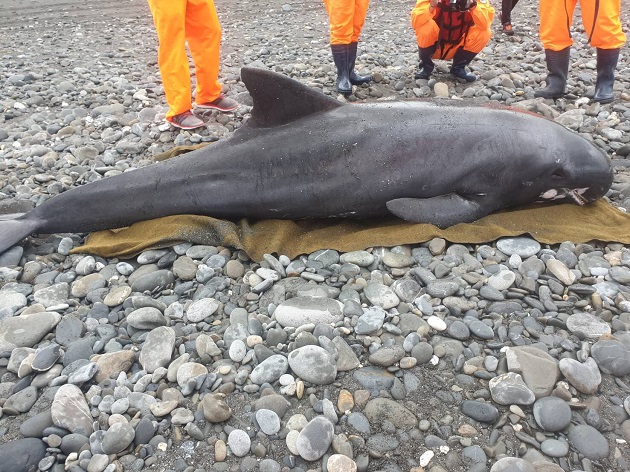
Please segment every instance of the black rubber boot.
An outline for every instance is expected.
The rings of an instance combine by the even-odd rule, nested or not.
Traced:
[[[476,57],[477,53],[470,52],[460,48],[456,52],[453,58],[453,63],[450,72],[453,76],[464,80],[468,82],[474,82],[477,78],[475,75],[467,71],[465,67]]]
[[[415,75],[415,79],[429,79],[432,72],[433,72],[435,65],[433,61],[432,62],[432,57],[436,50],[438,46],[434,45],[427,48],[423,48],[419,47],[419,56],[420,60],[419,67],[419,71]]]
[[[352,93],[352,86],[349,77],[349,52],[350,44],[331,44],[331,49],[335,65],[337,69],[337,92],[347,95]]]
[[[357,74],[354,69],[356,60],[358,43],[353,41],[349,46],[349,80],[352,85],[361,85],[369,82],[373,79],[371,75],[362,76]]]
[[[553,99],[560,98],[564,95],[565,91],[566,83],[568,73],[570,54],[570,47],[558,51],[554,51],[549,49],[545,49],[546,62],[548,70],[545,88],[539,90],[534,93],[535,97],[549,98]]]
[[[605,49],[597,48],[597,78],[593,100],[600,103],[608,103],[613,101],[613,86],[615,77],[614,73],[619,57],[620,49]]]

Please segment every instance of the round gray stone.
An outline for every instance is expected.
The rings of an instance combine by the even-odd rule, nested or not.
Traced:
[[[260,427],[262,432],[268,435],[272,435],[277,433],[280,429],[280,419],[278,415],[273,411],[268,409],[261,409],[256,411],[255,417],[257,422]]]
[[[228,439],[228,444],[232,453],[238,457],[243,457],[249,453],[251,445],[251,439],[245,431],[239,429],[235,429],[230,432]]]
[[[568,442],[556,439],[550,438],[552,439],[547,439],[541,443],[541,451],[545,454],[551,457],[564,457],[569,451],[569,446]]]
[[[529,462],[523,459],[514,457],[503,457],[493,464],[492,469],[491,467],[490,472],[536,472],[536,468]]]
[[[520,375],[513,372],[509,372],[493,378],[489,381],[489,386],[490,392],[494,401],[502,405],[509,405],[513,404],[524,405],[531,405],[535,400],[535,395],[527,386]]]
[[[564,430],[571,422],[571,410],[568,404],[560,398],[552,396],[537,399],[533,407],[533,412],[535,420],[542,429],[549,432],[556,432]]]
[[[317,324],[322,323],[328,324],[337,322],[343,320],[343,304],[337,300],[324,297],[312,297],[298,296],[287,300],[281,303],[275,310],[274,315],[278,323],[284,327],[297,327],[311,323]]]
[[[559,367],[561,372],[565,377],[576,389],[582,393],[591,395],[596,393],[602,380],[601,374],[598,366],[594,359],[590,357],[583,363],[571,358],[564,358],[559,361]]]
[[[304,380],[317,385],[324,385],[332,383],[335,379],[337,374],[336,362],[329,352],[318,346],[308,345],[303,347],[296,349],[289,354],[288,359],[289,365],[295,374]]]
[[[593,358],[602,372],[618,376],[623,376],[630,373],[630,348],[617,340],[609,339],[604,339],[595,343],[591,349],[591,354]]]
[[[276,354],[269,357],[255,367],[251,373],[250,378],[253,383],[260,385],[264,383],[271,383],[279,379],[282,375],[286,373],[289,365],[287,358],[279,354]]]
[[[496,244],[497,247],[500,251],[509,256],[516,254],[525,259],[537,254],[541,248],[540,244],[535,239],[524,237],[510,237],[499,239]]]
[[[611,333],[610,325],[600,318],[588,313],[577,313],[568,317],[566,323],[568,330],[574,333],[580,333],[592,339],[598,339],[603,335]]]
[[[332,423],[324,417],[319,416],[312,419],[302,430],[297,437],[296,446],[299,453],[302,458],[308,461],[315,461],[322,457],[327,451],[332,442],[334,434],[334,427]]]
[[[121,423],[114,423],[105,433],[103,437],[102,446],[103,452],[106,454],[116,454],[124,450],[133,442],[135,435],[135,431],[129,423],[119,422]]]
[[[477,421],[485,423],[493,423],[499,417],[499,413],[496,407],[489,403],[473,400],[465,400],[461,405],[461,411],[467,416],[476,420]]]
[[[30,470],[38,470],[38,463],[46,456],[46,445],[41,439],[33,438],[25,438],[8,441],[0,445],[0,471],[7,472],[27,472]]]
[[[609,444],[605,437],[596,429],[589,425],[577,425],[569,431],[568,437],[569,441],[577,451],[590,460],[600,460],[606,458],[609,452]]]

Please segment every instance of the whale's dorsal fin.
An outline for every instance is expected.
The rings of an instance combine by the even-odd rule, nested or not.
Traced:
[[[312,88],[286,76],[264,69],[244,66],[241,70],[241,78],[248,90],[253,100],[252,116],[248,123],[250,126],[266,128],[286,124],[312,114],[333,109],[344,105],[344,104]]]

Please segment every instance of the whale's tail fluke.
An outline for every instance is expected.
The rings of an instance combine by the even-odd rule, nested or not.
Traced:
[[[0,253],[2,253],[13,246],[38,229],[38,223],[37,219],[24,217],[27,215],[20,213],[15,213],[13,214],[0,215]]]

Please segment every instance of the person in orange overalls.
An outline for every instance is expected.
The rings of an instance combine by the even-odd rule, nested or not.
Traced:
[[[620,19],[621,0],[580,0],[582,20],[590,45],[597,49],[597,77],[593,101],[607,103],[613,101],[614,71],[617,65],[620,49],[626,43],[626,37],[622,30]],[[544,47],[548,73],[545,87],[535,92],[535,97],[554,98],[561,98],[565,91],[570,55],[570,48],[573,43],[570,30],[573,22],[573,15],[577,0],[540,0],[540,37]]]
[[[337,72],[337,78],[336,87],[338,92],[346,95],[352,93],[352,85],[361,85],[372,80],[371,75],[361,76],[354,71],[357,53],[358,42],[368,9],[369,0],[323,0],[329,16],[330,30],[330,46]]]
[[[148,0],[159,40],[158,63],[169,109],[165,117],[173,126],[183,129],[193,129],[203,126],[204,122],[192,113],[190,72],[186,48],[187,42],[194,62],[196,73],[196,89],[195,104],[198,109],[216,109],[223,112],[234,111],[240,104],[223,94],[221,85],[218,80],[220,55],[221,28],[213,0]]]
[[[433,59],[453,60],[450,73],[460,79],[470,82],[476,81],[476,76],[466,70],[466,67],[487,44],[492,35],[490,27],[494,14],[494,8],[485,0],[418,0],[411,13],[411,22],[415,32],[419,49],[420,63],[419,72],[414,76],[419,79],[428,79],[434,68]]]

